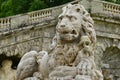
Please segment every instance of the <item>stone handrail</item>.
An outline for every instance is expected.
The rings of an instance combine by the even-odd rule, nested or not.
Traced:
[[[9,31],[19,28],[24,27],[28,25],[39,23],[43,21],[52,19],[57,17],[61,12],[62,8],[62,7],[66,4],[55,7],[45,9],[31,12],[17,15],[16,16],[12,16],[4,18],[0,18],[0,33],[7,31]],[[108,2],[102,1],[93,0],[90,5],[91,5],[91,13],[103,13],[110,14],[108,13],[116,14],[120,14],[120,5]],[[75,0],[77,1],[70,2],[73,3],[80,3],[80,0]],[[84,6],[86,6],[85,4]]]
[[[120,5],[112,3],[104,2],[103,3],[103,11],[112,12],[112,13],[116,13],[120,14]]]
[[[28,13],[28,18],[29,24],[32,24],[40,22],[46,19],[51,17],[52,15],[52,9],[48,9],[48,10],[39,11]]]
[[[11,24],[11,18],[1,18],[0,21],[0,32],[5,31],[3,30],[8,30]]]
[[[59,7],[55,7],[41,10],[31,12],[23,14],[15,15],[17,16],[12,16],[4,18],[0,18],[0,33],[3,32],[8,31],[19,28],[23,27],[27,25],[31,25],[32,24],[41,22],[45,20],[48,20],[53,18],[59,14],[58,11],[60,11],[61,7],[60,5]],[[56,11],[56,15],[55,13]]]
[[[19,28],[24,27],[28,25],[29,25],[41,22],[45,20],[53,19],[54,18],[60,14],[62,7],[66,4],[59,6],[45,9],[31,12],[17,15],[16,16],[12,16],[4,18],[0,18],[0,34],[2,32],[9,31]],[[74,1],[70,3],[75,3],[79,1]]]
[[[95,0],[93,1],[92,2],[91,7],[92,5],[91,9],[91,13],[100,13],[113,14],[120,14],[120,5],[118,4],[110,3],[112,2],[100,1]]]

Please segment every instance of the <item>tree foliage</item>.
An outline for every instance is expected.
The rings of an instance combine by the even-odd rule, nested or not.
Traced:
[[[120,0],[103,0],[105,1],[112,2],[118,4],[120,4]]]
[[[67,3],[67,2],[74,1],[72,0],[0,0],[0,18],[3,17],[14,15],[22,13],[25,13],[31,11],[38,10],[50,7],[56,6]],[[119,4],[120,4],[120,0],[104,0],[106,1],[113,2]]]
[[[24,13],[31,11],[38,10],[46,8],[55,6],[63,4],[70,1],[74,1],[72,0],[0,0],[0,18],[3,17],[14,15]]]
[[[46,5],[45,2],[41,0],[33,0],[32,4],[31,2],[30,4],[29,11],[32,11],[42,9],[47,7],[47,3]]]

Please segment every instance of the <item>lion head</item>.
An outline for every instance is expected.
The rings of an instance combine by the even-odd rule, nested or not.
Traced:
[[[74,42],[79,43],[82,35],[83,37],[84,35],[89,37],[93,45],[95,44],[96,40],[95,30],[94,30],[93,26],[94,22],[90,16],[90,15],[85,9],[82,5],[78,4],[68,4],[67,6],[63,7],[62,12],[58,17],[58,23],[56,27],[56,34],[54,38],[53,37],[52,46],[51,48],[55,47],[57,45],[62,43],[60,42],[71,43],[76,43]]]
[[[91,48],[94,49],[95,41],[96,43],[96,38],[95,31],[93,27],[94,22],[87,11],[85,9],[82,5],[78,4],[68,4],[67,6],[63,7],[63,11],[58,17],[58,23],[56,27],[56,33],[52,41],[52,45],[50,46],[50,50],[51,50],[53,51],[51,53],[55,54],[57,56],[61,55],[64,56],[62,60],[63,60],[65,60],[62,62],[66,62],[68,65],[72,65],[70,64],[75,61],[76,56],[80,50],[84,48],[84,46],[80,45],[86,41],[81,40],[83,39],[83,36],[87,36],[87,40],[89,40]],[[55,59],[60,61],[57,62],[61,61],[61,59]]]
[[[68,5],[63,8],[63,12],[59,15],[58,19],[59,19],[56,29],[58,34],[59,35],[61,40],[68,41],[72,41],[76,39],[80,36],[81,27],[82,19],[82,13],[81,15],[82,10],[79,9],[83,7],[76,5],[72,5],[70,4]]]

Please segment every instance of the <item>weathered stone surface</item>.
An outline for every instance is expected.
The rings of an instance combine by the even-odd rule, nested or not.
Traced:
[[[8,60],[4,60],[2,63],[2,67],[0,69],[0,80],[16,80],[16,70],[15,70],[11,68],[12,66],[12,61]]]
[[[14,56],[17,57],[22,57],[24,54],[25,53],[31,50],[41,51],[42,50],[49,50],[49,45],[51,40],[55,33],[55,28],[54,26],[56,25],[57,19],[56,17],[60,14],[62,10],[61,9],[63,5],[62,6],[58,6],[54,8],[50,9],[40,10],[37,11],[10,17],[0,19],[0,54],[4,55],[5,55],[8,57]],[[95,52],[95,61],[97,65],[97,66],[99,70],[102,66],[102,64],[108,64],[113,67],[108,69],[107,70],[111,72],[114,77],[115,77],[117,73],[119,77],[118,78],[120,77],[119,65],[116,65],[119,63],[120,59],[119,51],[120,47],[120,13],[119,15],[120,10],[118,10],[119,5],[106,2],[102,1],[94,0],[79,0],[78,2],[81,4],[83,4],[87,10],[91,13],[91,15],[95,22],[94,27],[96,31],[97,38],[97,42]],[[42,13],[40,12],[44,13],[44,18],[40,17],[42,16],[37,13]],[[110,60],[114,60],[113,62],[109,62],[106,58],[110,58],[112,59]],[[54,19],[50,19],[50,17],[54,17]],[[0,64],[3,59],[1,57],[0,59],[1,59]],[[113,47],[117,49],[113,49],[110,47]],[[47,10],[49,12],[46,14]],[[44,40],[48,40],[49,41],[44,41]],[[24,23],[26,24],[28,25],[24,25]],[[111,58],[111,54],[113,57]],[[106,57],[105,59],[104,56],[106,56]],[[15,61],[14,59],[13,63]],[[113,65],[115,64],[116,66]],[[3,80],[5,79],[0,79]],[[24,21],[25,19],[25,23]]]
[[[52,41],[52,44],[48,50],[48,52],[46,51],[40,51],[39,53],[35,51],[31,51],[25,54],[20,61],[19,65],[18,63],[17,74],[17,80],[21,80],[32,79],[36,77],[36,79],[43,80],[103,80],[103,76],[101,72],[98,69],[97,71],[96,65],[94,61],[94,53],[96,41],[96,36],[95,31],[93,27],[94,22],[90,16],[89,15],[89,14],[82,5],[77,4],[71,5],[73,4],[68,4],[67,6],[63,7],[63,12],[59,15],[59,19],[58,23],[56,27],[56,33]],[[50,35],[48,32],[44,32],[44,37],[49,37],[47,38],[43,38],[43,42],[45,45],[42,50],[47,47],[50,42],[49,41]]]

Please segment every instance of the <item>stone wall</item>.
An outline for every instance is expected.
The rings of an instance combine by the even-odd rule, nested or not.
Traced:
[[[55,28],[57,21],[56,16],[60,15],[61,9],[64,5],[61,6],[60,6],[43,10],[31,12],[30,13],[22,14],[10,17],[0,19],[0,64],[1,64],[0,68],[2,69],[2,62],[4,62],[4,60],[8,59],[12,60],[13,63],[12,66],[17,66],[16,60],[18,60],[19,62],[20,57],[25,53],[32,50],[40,51],[41,50],[48,50],[51,40],[55,33]],[[120,61],[119,56],[120,58],[120,5],[118,5],[111,3],[107,3],[103,1],[99,1],[93,0],[92,2],[87,0],[82,0],[77,2],[83,4],[90,13],[95,22],[95,24],[94,26],[96,31],[97,37],[97,42],[95,54],[95,60],[98,66],[98,68],[102,66],[103,70],[105,70],[113,75],[114,77],[114,80],[119,80],[117,79],[115,79],[117,75],[119,79],[120,78],[120,64],[118,64]],[[14,57],[16,57],[16,58],[14,61]],[[1,57],[6,56],[3,58]],[[1,75],[1,71],[0,73]]]

